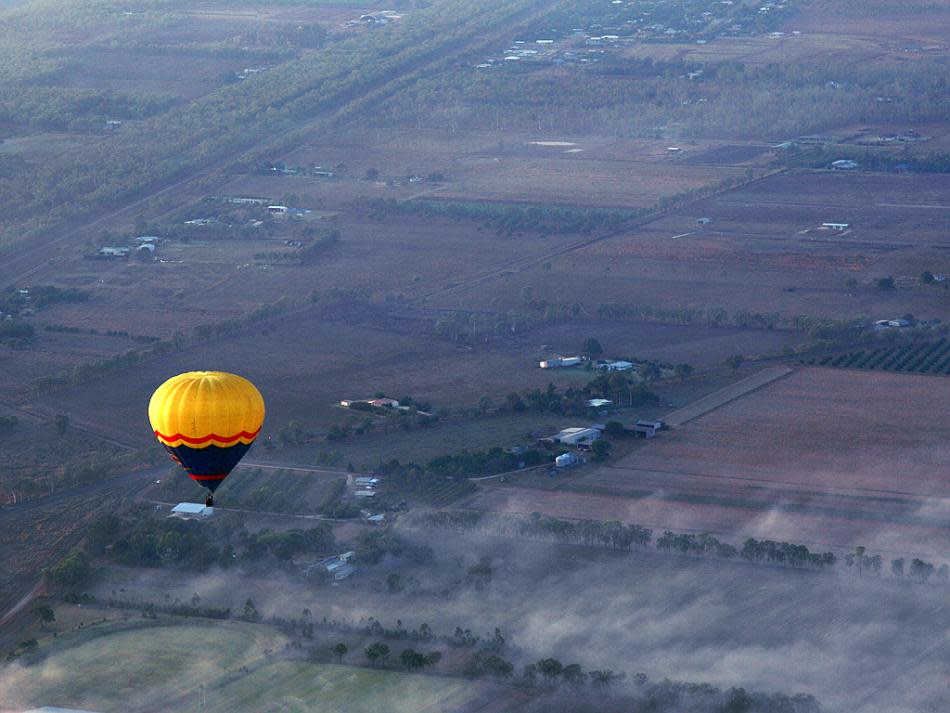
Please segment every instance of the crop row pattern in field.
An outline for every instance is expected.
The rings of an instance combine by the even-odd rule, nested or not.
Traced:
[[[808,364],[840,368],[877,370],[942,375],[950,375],[950,340],[943,338],[937,341],[880,347],[811,359],[807,361]]]

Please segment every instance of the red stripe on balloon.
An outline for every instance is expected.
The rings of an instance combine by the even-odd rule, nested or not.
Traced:
[[[226,478],[228,474],[206,475],[199,475],[189,474],[189,477],[196,481],[218,480],[222,480]]]
[[[182,434],[167,435],[161,434],[158,430],[154,431],[155,435],[162,440],[172,442],[179,441],[183,441],[190,444],[202,444],[211,441],[215,441],[219,443],[232,443],[240,439],[251,439],[256,438],[262,427],[260,427],[252,432],[242,431],[232,436],[222,436],[215,434],[211,434],[199,438],[189,437]]]

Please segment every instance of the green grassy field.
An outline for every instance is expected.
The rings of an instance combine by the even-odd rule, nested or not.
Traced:
[[[207,710],[222,713],[259,713],[263,711],[322,713],[415,713],[419,711],[444,711],[453,710],[474,699],[478,693],[476,685],[458,679],[421,675],[411,675],[393,671],[371,670],[339,665],[316,664],[294,661],[282,661],[267,665],[220,689],[207,692]]]
[[[260,659],[266,650],[282,647],[284,639],[269,629],[231,623],[214,625],[166,625],[108,632],[93,628],[47,640],[41,644],[40,652],[47,654],[43,660],[28,667],[12,665],[0,670],[0,690],[4,691],[4,702],[26,707],[43,706],[78,707],[115,713],[151,706],[161,701],[191,695],[201,684],[216,680]]]

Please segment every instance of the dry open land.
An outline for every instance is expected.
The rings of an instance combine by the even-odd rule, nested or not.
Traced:
[[[404,199],[412,197],[632,209],[649,207],[659,199],[728,179],[738,178],[767,147],[754,143],[724,154],[725,161],[703,161],[697,157],[729,145],[722,142],[692,142],[683,146],[655,140],[623,140],[597,135],[563,136],[535,133],[408,129],[386,130],[354,130],[330,136],[319,135],[287,155],[273,157],[289,165],[318,165],[328,169],[341,168],[335,180],[282,177],[269,180],[238,178],[226,189],[231,193],[273,195],[289,191],[319,205],[340,206],[349,198],[379,197]],[[443,180],[426,180],[417,184],[388,186],[360,180],[370,168],[379,172],[380,179],[401,181],[413,175],[426,179],[433,173],[442,174]],[[673,153],[667,150],[672,146],[681,150]]]
[[[886,0],[872,0],[858,4],[825,0],[808,5],[807,11],[799,14],[787,21],[788,27],[798,29],[804,32],[832,32],[836,34],[881,39],[900,45],[906,50],[913,48],[923,51],[935,51],[939,48],[947,50],[947,38],[944,30],[950,22],[950,9],[945,4],[924,0],[907,0],[897,3]]]
[[[837,318],[912,313],[923,318],[947,318],[944,291],[918,286],[918,277],[925,269],[937,273],[950,270],[950,262],[945,255],[948,183],[943,175],[848,174],[822,171],[779,174],[675,209],[635,228],[551,258],[549,270],[539,265],[513,278],[500,274],[489,289],[459,289],[437,301],[498,306],[516,302],[523,287],[530,284],[535,297],[555,301],[566,292],[592,312],[602,303],[661,305],[668,308],[744,310],[793,316],[800,314]],[[892,274],[900,289],[888,291],[874,290],[874,280]],[[850,227],[843,231],[821,229],[824,222],[847,223]],[[858,283],[848,286],[849,277]]]
[[[801,368],[795,372],[654,439],[623,460],[567,476],[559,491],[534,494],[527,490],[498,488],[476,497],[472,506],[494,510],[529,512],[534,510],[560,516],[617,518],[658,527],[790,540],[834,548],[863,543],[889,552],[943,554],[950,540],[946,517],[950,503],[950,487],[942,466],[948,456],[948,434],[939,417],[946,394],[945,382],[939,378]]]

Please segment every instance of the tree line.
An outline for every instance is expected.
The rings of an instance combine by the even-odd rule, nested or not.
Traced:
[[[411,514],[403,519],[405,523],[413,527],[522,536],[564,543],[624,550],[654,546],[657,550],[686,555],[714,557],[724,559],[742,559],[752,562],[779,564],[799,568],[830,570],[844,562],[847,568],[861,574],[867,571],[879,576],[884,569],[881,555],[869,555],[864,546],[857,546],[854,551],[840,558],[830,551],[814,552],[803,544],[764,539],[748,538],[739,546],[724,542],[710,534],[677,533],[667,530],[654,541],[652,530],[635,524],[586,520],[570,520],[545,516],[535,512],[529,517],[470,511],[442,511]],[[922,582],[933,580],[943,582],[950,581],[950,565],[913,558],[909,563],[903,557],[891,560],[891,572],[894,577],[907,577]]]
[[[633,210],[615,210],[599,208],[585,208],[548,205],[522,205],[498,202],[420,199],[409,201],[380,198],[360,201],[377,220],[384,220],[395,215],[418,215],[428,218],[442,218],[458,220],[476,220],[495,230],[497,234],[511,235],[525,232],[590,234],[597,230],[615,230],[625,222],[638,216],[640,212]]]

